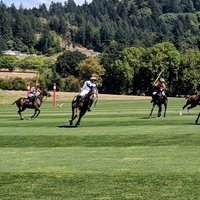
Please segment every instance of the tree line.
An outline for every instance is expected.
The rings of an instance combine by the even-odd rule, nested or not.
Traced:
[[[91,4],[86,2],[81,6],[75,4],[74,0],[67,0],[63,3],[56,3],[52,1],[48,9],[44,3],[37,8],[25,9],[22,4],[18,9],[14,4],[7,6],[4,2],[0,1],[0,51],[9,49],[18,50],[22,52],[52,55],[66,49],[70,45],[80,44],[86,47],[91,48],[102,53],[114,41],[123,46],[138,46],[149,47],[161,42],[170,42],[174,44],[176,48],[182,52],[190,48],[200,48],[200,36],[199,32],[200,20],[200,1],[194,0],[103,0],[93,0]]]
[[[167,89],[166,92],[168,96],[172,96],[192,94],[199,92],[200,84],[199,80],[200,78],[200,51],[197,49],[189,49],[183,52],[177,49],[173,43],[165,42],[156,44],[151,47],[137,47],[133,46],[127,47],[123,47],[116,42],[112,42],[103,53],[96,57],[89,57],[77,51],[73,52],[67,51],[59,55],[57,59],[53,59],[48,57],[28,57],[22,60],[18,60],[16,57],[10,56],[0,56],[0,68],[12,70],[16,68],[24,70],[29,69],[34,69],[38,71],[39,77],[35,77],[34,79],[23,79],[17,78],[16,80],[0,79],[0,89],[26,89],[26,84],[29,83],[34,84],[38,82],[43,86],[52,91],[54,81],[57,83],[57,90],[64,91],[78,92],[85,80],[89,79],[90,76],[96,76],[98,80],[98,85],[99,91],[103,93],[120,94],[151,95],[153,89],[152,84],[161,70],[164,69],[162,76],[166,81],[167,85]]]

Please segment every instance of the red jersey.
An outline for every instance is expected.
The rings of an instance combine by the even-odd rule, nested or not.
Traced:
[[[165,83],[163,82],[162,82],[159,81],[155,83],[154,86],[161,88],[161,89],[165,89],[166,87]]]

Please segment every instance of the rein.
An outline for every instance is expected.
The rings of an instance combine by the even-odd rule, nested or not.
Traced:
[[[41,94],[37,95],[39,96],[35,96],[40,99],[41,102],[45,101],[43,102],[45,102],[47,98],[47,95],[45,95],[43,93]],[[43,98],[46,97],[45,99]]]

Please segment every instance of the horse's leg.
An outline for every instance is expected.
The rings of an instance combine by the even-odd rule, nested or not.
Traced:
[[[195,124],[197,124],[200,116],[200,111],[198,115],[198,116],[195,122]]]
[[[36,115],[33,117],[36,118],[38,117],[40,113],[40,109],[36,109]]]
[[[184,114],[183,113],[183,111],[190,103],[187,101],[185,105],[182,107],[180,111],[180,115]]]
[[[32,119],[36,116],[37,110],[36,108],[34,112],[35,113],[31,116],[31,120]]]
[[[75,108],[72,104],[72,111],[71,120],[69,120],[71,126],[72,124],[73,126],[73,121],[77,116],[77,109],[79,108]]]
[[[21,106],[20,108],[19,106],[18,114],[20,115],[20,119],[23,120],[24,120],[24,118],[22,114],[22,113],[25,109],[25,107]]]
[[[157,107],[159,107],[157,117],[160,117],[161,115],[162,109],[162,105],[161,104]]]
[[[189,115],[189,110],[197,106],[197,104],[190,104],[192,105],[187,108],[188,112]]]
[[[149,118],[151,118],[154,108],[156,104],[155,101],[152,106],[152,108],[149,115]]]
[[[20,115],[20,119],[23,120],[24,120],[24,118],[22,114],[21,115],[21,110],[19,108],[18,113]]]
[[[190,103],[188,100],[185,105],[184,105],[180,111],[180,115],[184,114],[183,113],[183,111]]]
[[[166,117],[167,104],[166,102],[164,105],[164,117]]]
[[[78,121],[77,119],[76,126],[79,126],[82,118],[86,112],[86,110],[82,111],[80,111]]]

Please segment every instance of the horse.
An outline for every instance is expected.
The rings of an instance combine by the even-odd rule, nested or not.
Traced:
[[[43,89],[38,96],[35,97],[34,101],[30,103],[29,98],[20,98],[14,102],[13,101],[12,105],[16,104],[19,110],[18,111],[19,116],[20,114],[20,119],[23,120],[24,120],[24,118],[21,112],[22,112],[27,108],[31,109],[35,109],[35,111],[33,115],[32,114],[31,119],[36,118],[38,117],[40,113],[40,109],[39,109],[42,104],[44,96],[49,97],[51,96],[51,94],[47,92],[47,91]]]
[[[160,117],[161,115],[162,109],[162,105],[164,105],[164,117],[166,117],[166,113],[168,101],[166,97],[166,95],[165,97],[162,93],[162,91],[158,91],[158,93],[154,96],[153,97],[151,102],[153,103],[152,108],[149,115],[149,118],[151,118],[154,108],[157,104],[158,108],[158,112],[157,117]]]
[[[187,106],[187,110],[189,114],[189,109],[191,109],[197,106],[198,105],[200,105],[200,94],[196,94],[198,95],[192,95],[188,97],[186,97],[187,100],[185,104],[180,111],[180,115],[184,114],[183,113],[183,111]]]
[[[72,111],[71,120],[70,118],[69,122],[72,127],[74,119],[78,117],[78,119],[75,125],[76,127],[80,125],[82,117],[84,116],[87,111],[89,111],[90,108],[95,99],[97,99],[98,99],[98,91],[94,88],[95,89],[91,89],[83,98],[81,98],[78,103],[77,100],[77,94],[72,100],[71,107]],[[96,100],[95,104],[98,101]]]

